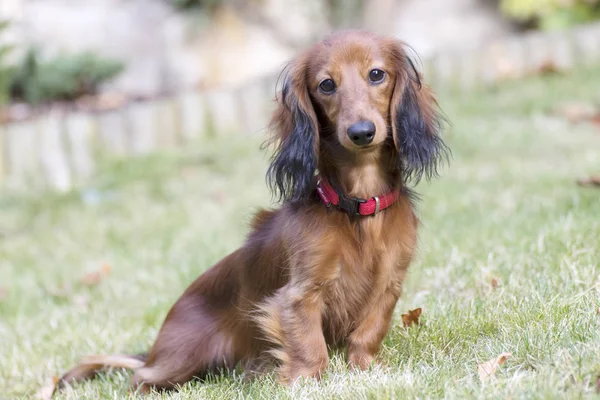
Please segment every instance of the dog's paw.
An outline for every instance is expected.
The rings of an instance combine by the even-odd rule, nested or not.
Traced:
[[[364,371],[368,369],[376,363],[374,356],[364,352],[355,351],[348,354],[348,363],[351,369],[355,369]]]

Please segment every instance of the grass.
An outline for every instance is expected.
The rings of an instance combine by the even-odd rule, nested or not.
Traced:
[[[600,129],[589,124],[570,124],[560,117],[547,115],[549,110],[566,100],[600,103],[600,67],[577,71],[569,76],[539,77],[468,95],[444,95],[440,101],[453,124],[445,136],[455,157],[440,179],[418,187],[423,199],[418,210],[423,221],[419,255],[413,264],[381,355],[386,366],[363,373],[349,373],[342,354],[332,354],[332,362],[322,382],[304,381],[289,389],[279,386],[271,375],[246,384],[237,373],[186,384],[178,393],[154,394],[152,398],[381,398],[596,398],[600,367],[600,191],[578,187],[574,182],[578,177],[600,173]],[[263,182],[268,157],[258,150],[263,133],[248,136],[217,138],[177,154],[160,154],[132,161],[111,163],[102,169],[89,187],[63,195],[0,192],[0,377],[0,398],[30,397],[54,375],[64,372],[84,354],[143,351],[148,348],[170,306],[197,275],[242,243],[253,211],[268,204],[269,195]],[[59,399],[127,397],[128,372],[116,371],[62,392]],[[498,370],[495,379],[482,384],[477,376],[477,364],[509,351],[514,356]],[[403,329],[400,314],[416,307],[424,308],[420,326]],[[83,285],[80,278],[107,265],[111,270],[95,285]]]

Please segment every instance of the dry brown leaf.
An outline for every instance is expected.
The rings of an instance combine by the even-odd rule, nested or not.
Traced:
[[[490,378],[494,377],[498,366],[503,364],[508,358],[512,357],[512,353],[504,352],[499,355],[495,358],[487,361],[478,365],[477,368],[478,374],[481,381],[484,382],[488,381]]]
[[[98,271],[90,272],[86,273],[81,279],[81,283],[86,286],[94,286],[100,283],[100,281],[110,273],[111,269],[110,265],[106,264],[103,264]]]
[[[94,286],[98,284],[99,284],[102,279],[102,275],[98,272],[89,272],[84,275],[81,279],[81,283],[86,286]]]
[[[105,275],[108,275],[111,271],[111,266],[107,264],[103,264],[100,269],[100,272]]]
[[[547,60],[541,64],[534,72],[533,74],[536,75],[547,75],[564,74],[565,71],[563,70],[559,67],[551,60]]]
[[[592,121],[600,115],[600,109],[596,105],[583,102],[570,101],[572,102],[561,103],[552,110],[552,114],[566,118],[569,122],[574,123]]]
[[[499,287],[500,283],[498,278],[493,278],[491,281],[491,285],[492,289],[495,289]]]
[[[409,310],[407,314],[402,314],[402,318],[404,327],[409,327],[414,324],[418,325],[419,323],[419,318],[422,312],[422,308],[418,308],[413,310]]]
[[[42,387],[36,394],[36,398],[40,400],[51,400],[55,389],[59,381],[59,379],[56,375],[52,377],[52,382]]]
[[[580,179],[576,182],[580,185],[583,186],[600,186],[600,176],[592,176],[592,177]]]

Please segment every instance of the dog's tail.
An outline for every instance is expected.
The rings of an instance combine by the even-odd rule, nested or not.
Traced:
[[[75,367],[63,375],[56,384],[54,392],[59,390],[72,383],[81,381],[92,378],[99,372],[105,368],[122,368],[135,370],[144,366],[147,358],[146,354],[138,355],[95,355],[86,357]]]

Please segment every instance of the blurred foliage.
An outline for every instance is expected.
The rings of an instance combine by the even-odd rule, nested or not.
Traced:
[[[41,61],[38,49],[31,47],[11,74],[10,85],[10,94],[13,99],[21,100],[34,105],[54,100],[72,100],[87,94],[95,94],[101,84],[117,76],[124,68],[124,64],[118,61],[104,58],[90,52],[85,52],[73,54],[61,54],[47,61]]]
[[[362,16],[364,8],[368,0],[322,0],[328,13],[328,17],[331,24],[336,27],[345,27],[356,26],[357,20]],[[247,9],[253,3],[260,3],[262,0],[167,0],[177,8],[185,10],[195,10],[200,9],[209,11],[213,11],[221,6],[228,6]]]
[[[5,44],[3,45],[1,40],[3,32],[7,29],[8,25],[8,21],[0,21],[0,106],[1,106],[7,103],[10,97],[9,94],[9,90],[12,72],[12,69],[9,65],[7,59],[8,54],[12,51],[12,46]]]
[[[201,7],[211,9],[220,5],[227,2],[227,0],[171,0],[172,4],[177,8],[186,9],[196,7]]]
[[[55,100],[73,100],[81,96],[96,93],[101,85],[120,74],[124,68],[124,64],[118,61],[101,57],[91,52],[84,52],[72,54],[60,54],[46,61],[42,61],[37,48],[33,47],[26,51],[20,60],[15,61],[15,56],[8,60],[10,54],[13,50],[13,46],[9,44],[3,44],[2,35],[8,29],[9,21],[0,21],[0,106],[5,105],[12,100],[18,100],[34,105]]]
[[[340,27],[346,27],[356,25],[358,17],[362,16],[364,8],[368,0],[326,0],[329,11],[329,19],[333,26]]]
[[[578,24],[594,20],[600,18],[600,0],[501,0],[501,10],[510,17],[523,22],[532,22],[538,27],[544,30],[552,30],[566,28]]]

